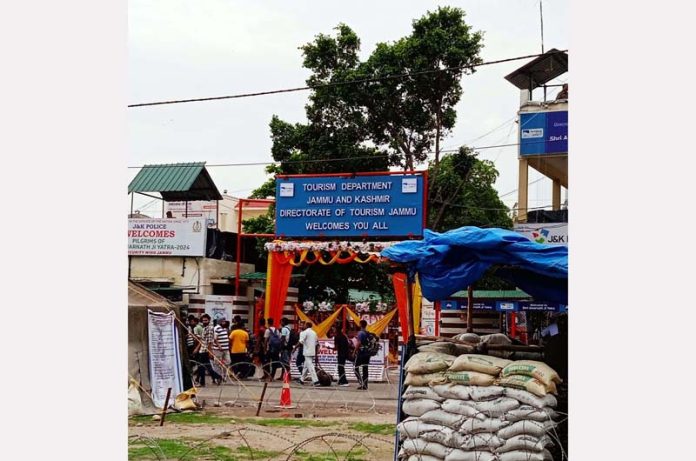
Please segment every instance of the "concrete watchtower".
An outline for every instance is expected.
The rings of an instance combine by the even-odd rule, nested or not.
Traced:
[[[528,199],[528,170],[530,166],[553,181],[552,194],[552,210],[561,210],[561,186],[568,188],[568,92],[566,84],[553,101],[546,98],[547,88],[562,85],[546,85],[551,81],[568,71],[568,53],[555,49],[551,49],[505,77],[511,83],[521,90],[519,117],[519,148],[518,152],[519,164],[518,212],[516,221],[522,223],[527,222]],[[537,100],[533,100],[533,91],[538,88],[543,88],[543,95],[537,95]]]

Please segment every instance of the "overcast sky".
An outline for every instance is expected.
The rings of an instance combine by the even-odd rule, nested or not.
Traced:
[[[485,33],[482,59],[489,61],[541,52],[539,0],[399,1],[341,1],[129,0],[129,104],[165,100],[227,95],[303,86],[309,72],[302,67],[301,46],[320,33],[330,34],[339,22],[348,24],[361,39],[361,57],[365,59],[379,42],[390,42],[409,34],[413,20],[440,6],[456,6],[465,10],[467,24]],[[269,125],[273,113],[290,122],[304,122],[308,91],[250,98],[128,109],[129,147],[128,166],[159,163],[205,161],[210,164],[271,161]],[[457,123],[450,137],[442,143],[446,149],[465,143],[472,146],[487,146],[517,142],[517,127],[513,119],[519,106],[519,91],[503,77],[528,61],[483,66],[462,80],[464,94],[457,108]],[[220,190],[243,198],[266,179],[263,166],[248,167],[212,167],[208,170]],[[564,0],[543,0],[545,49],[568,49],[568,2]],[[516,147],[480,150],[480,158],[494,160],[501,174],[495,186],[501,195],[517,189],[518,164]],[[530,186],[529,207],[549,205],[551,201],[551,180],[544,179]],[[146,197],[136,196],[134,207],[157,217],[161,206]],[[509,207],[517,201],[517,193],[501,197]],[[530,168],[530,183],[542,176]],[[570,74],[564,74],[556,83],[565,82]],[[130,180],[139,170],[129,169]],[[491,134],[476,139],[497,127]]]

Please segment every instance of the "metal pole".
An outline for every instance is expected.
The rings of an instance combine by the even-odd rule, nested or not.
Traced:
[[[467,330],[466,328],[467,333],[473,332],[473,289],[470,284],[467,289],[468,294],[467,307]]]
[[[165,419],[167,411],[167,410],[172,388],[168,388],[164,404],[160,421],[160,426],[163,426]]]
[[[543,20],[543,8],[542,3],[543,5],[543,0],[540,0],[539,4],[540,10],[541,31],[541,52],[544,53],[544,49]]]
[[[240,273],[241,253],[241,243],[242,221],[243,205],[244,199],[239,199],[238,203],[239,207],[239,211],[237,217],[237,237],[236,260],[235,289],[235,295],[239,296]],[[269,277],[270,273],[265,276]],[[269,259],[271,256],[269,251],[269,253]],[[268,296],[268,293],[265,294]]]
[[[267,389],[268,383],[269,382],[264,382],[264,384],[261,396],[257,406],[256,415],[258,418],[260,411],[263,401]]]
[[[133,212],[133,207],[134,193],[131,193],[131,202],[130,213],[132,216]]]

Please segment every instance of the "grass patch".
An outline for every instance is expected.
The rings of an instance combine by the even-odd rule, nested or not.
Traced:
[[[373,434],[386,435],[393,435],[395,432],[395,425],[390,423],[380,424],[376,424],[360,422],[350,424],[349,428],[356,431]]]
[[[330,451],[326,453],[308,453],[303,451],[299,451],[294,454],[292,459],[299,461],[334,461],[338,460],[355,461],[365,461],[364,455],[368,453],[364,448],[358,447],[349,453],[347,450],[343,451],[337,450],[335,455]]]
[[[187,424],[227,424],[233,421],[237,421],[237,418],[217,416],[213,414],[208,414],[200,412],[196,412],[194,413],[175,413],[167,414],[165,421],[165,425],[169,422]],[[134,416],[129,419],[136,423],[154,423],[159,424],[159,421],[153,421],[151,416]]]
[[[237,447],[235,451],[223,446],[217,446],[206,443],[168,439],[156,439],[159,449],[155,447],[150,448],[140,441],[130,445],[128,459],[133,461],[158,460],[163,452],[166,459],[176,459],[182,461],[208,460],[223,461],[233,461],[264,460],[279,454],[281,452],[252,449],[245,446]]]
[[[250,424],[268,427],[329,427],[338,425],[341,422],[331,421],[305,420],[298,418],[243,418],[236,420],[242,423]]]

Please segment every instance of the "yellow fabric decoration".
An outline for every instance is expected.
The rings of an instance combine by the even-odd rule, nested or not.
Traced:
[[[420,328],[421,312],[422,296],[421,289],[419,281],[418,274],[416,274],[415,282],[413,285],[413,298],[412,296],[413,304],[413,330],[416,334],[420,334]]]
[[[371,324],[366,328],[368,332],[374,333],[375,335],[380,336],[388,326],[390,322],[398,310],[395,308],[379,320]]]
[[[328,332],[331,327],[335,322],[343,307],[338,308],[331,316],[327,317],[324,321],[319,324],[317,324],[313,321],[305,314],[298,308],[296,306],[296,313],[300,320],[304,322],[308,321],[312,323],[313,327],[312,328],[317,334],[318,338],[325,338]]]
[[[387,327],[391,320],[397,312],[397,308],[394,308],[381,319],[367,326],[367,331],[373,333],[379,337]],[[346,311],[352,320],[358,325],[361,319],[356,313],[349,308],[345,307]]]
[[[345,307],[346,311],[355,324],[358,325],[361,319],[357,314],[348,307],[347,306]]]
[[[300,319],[301,321],[305,322],[309,321],[310,322],[314,325],[314,322],[305,314],[298,308],[296,306],[295,310],[297,315]]]
[[[314,326],[313,329],[317,334],[318,338],[326,338],[329,330],[334,324],[338,316],[341,312],[342,308],[338,308],[334,313],[319,324]]]

